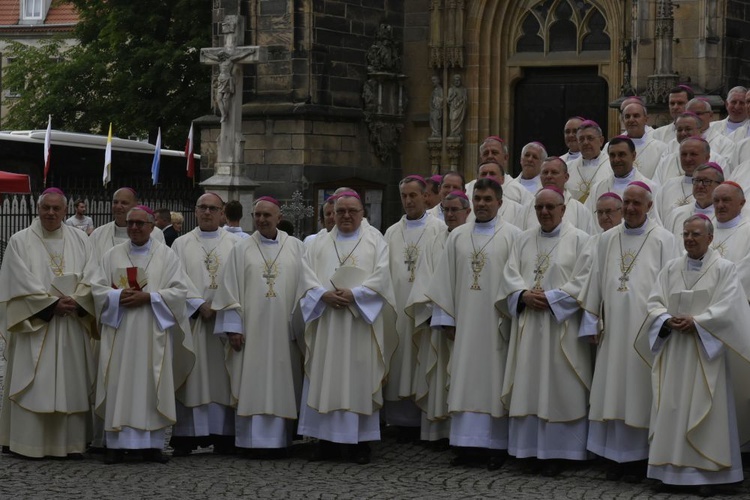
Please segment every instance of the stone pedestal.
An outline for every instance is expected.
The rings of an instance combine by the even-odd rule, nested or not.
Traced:
[[[238,172],[232,172],[239,170],[239,165],[216,163],[215,168],[216,174],[200,183],[206,192],[213,192],[219,195],[225,202],[236,200],[240,202],[243,208],[243,216],[241,223],[244,230],[250,232],[253,228],[252,212],[256,188],[260,185],[258,183],[243,175]]]
[[[459,171],[460,161],[461,156],[463,148],[463,139],[459,137],[447,137],[446,140],[446,147],[450,163],[450,170]]]
[[[431,137],[427,139],[427,147],[429,151],[430,160],[431,166],[431,175],[441,174],[441,165],[442,153],[443,145],[441,137]]]

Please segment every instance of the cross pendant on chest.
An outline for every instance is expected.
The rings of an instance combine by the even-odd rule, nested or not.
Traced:
[[[277,276],[275,272],[271,269],[266,269],[262,275],[262,277],[266,279],[266,283],[269,287],[267,293],[264,295],[267,297],[275,297],[277,296],[272,286],[275,284],[275,279]]]
[[[543,289],[541,285],[541,283],[544,277],[544,270],[541,269],[541,266],[537,266],[534,270],[535,279],[534,284],[532,290],[535,291],[543,291]]]
[[[415,276],[416,258],[409,252],[405,261],[404,261],[410,274],[409,282],[414,282]]]
[[[620,278],[617,279],[620,281],[620,285],[617,290],[618,291],[623,292],[629,290],[627,284],[628,280],[629,282],[629,277],[627,273],[623,273]]]

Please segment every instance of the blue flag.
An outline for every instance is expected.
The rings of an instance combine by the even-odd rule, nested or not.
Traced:
[[[159,127],[155,148],[155,152],[151,168],[152,184],[157,186],[159,175],[160,160],[161,140],[161,132]]]

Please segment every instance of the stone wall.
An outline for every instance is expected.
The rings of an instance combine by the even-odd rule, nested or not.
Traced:
[[[726,41],[724,58],[723,95],[731,88],[738,85],[750,86],[750,3],[746,0],[727,0],[725,24],[725,37]]]
[[[242,14],[247,18],[245,44],[266,46],[269,62],[246,67],[243,98],[244,174],[260,184],[256,194],[276,196],[283,202],[291,198],[294,191],[301,191],[308,205],[314,201],[316,184],[354,178],[386,185],[383,213],[385,227],[401,216],[397,184],[401,176],[399,153],[383,162],[374,154],[363,110],[362,89],[367,77],[366,53],[375,40],[376,31],[380,23],[392,24],[396,40],[403,40],[403,2],[392,0],[248,0],[241,3]],[[200,119],[203,164],[213,164],[218,126],[215,116]],[[313,220],[306,224],[307,231],[313,231]]]

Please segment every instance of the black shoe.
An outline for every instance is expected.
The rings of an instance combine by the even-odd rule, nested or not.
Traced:
[[[647,461],[643,460],[644,461],[629,462],[624,465],[624,472],[622,479],[625,483],[635,484],[639,483],[646,478],[647,470]]]
[[[553,459],[551,460],[543,460],[539,461],[542,462],[541,475],[545,477],[555,477],[561,473],[563,469],[563,464],[561,460]]]
[[[10,455],[11,453],[10,447],[8,446],[2,446],[2,454],[6,454]]]
[[[701,485],[697,490],[697,494],[702,497],[710,497],[714,496],[718,493],[717,492],[715,487],[711,485]]]
[[[82,460],[84,459],[84,455],[81,453],[68,453],[67,455],[67,459],[72,460]]]
[[[163,454],[161,449],[147,449],[142,451],[142,460],[145,462],[151,462],[165,464],[169,462],[169,457]]]
[[[489,458],[487,464],[487,469],[490,471],[494,471],[500,469],[504,464],[507,458],[507,453],[500,454],[490,452],[492,453]]]
[[[623,464],[617,463],[611,467],[606,473],[606,479],[610,481],[618,481],[623,478],[625,472],[625,468]]]
[[[421,436],[419,427],[409,427],[399,426],[398,428],[397,443],[401,444],[405,444],[419,442]]]
[[[356,464],[363,465],[369,464],[371,461],[371,452],[369,444],[367,442],[363,442],[355,445],[351,445],[350,454],[350,458],[351,462]]]
[[[340,457],[340,449],[338,444],[329,441],[319,440],[313,447],[308,459],[310,462],[314,462],[328,460],[332,460]]]
[[[529,458],[523,459],[522,472],[525,474],[535,475],[541,473],[544,465],[543,461],[536,458]]]
[[[117,449],[106,449],[103,460],[105,464],[109,465],[122,462],[124,457],[124,451]]]
[[[177,447],[173,449],[172,457],[186,457],[190,455],[192,450],[188,448],[181,447]]]
[[[89,446],[89,447],[86,451],[87,454],[94,455],[101,455],[105,454],[107,448],[103,447],[99,447]]]
[[[456,467],[464,466],[470,464],[472,460],[469,454],[464,453],[460,453],[453,457],[450,461],[450,465]]]
[[[430,442],[430,447],[433,451],[440,452],[448,450],[450,447],[449,442],[450,441],[446,438]]]

